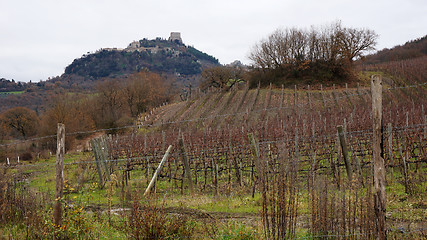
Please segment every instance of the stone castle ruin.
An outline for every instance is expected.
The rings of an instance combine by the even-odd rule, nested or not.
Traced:
[[[125,51],[129,52],[138,51],[145,51],[149,50],[152,53],[156,53],[162,49],[158,46],[152,47],[143,47],[140,42],[141,41],[133,41],[125,48],[102,48],[96,52],[105,51]],[[171,32],[168,41],[175,42],[177,42],[181,44],[183,43],[180,32]],[[178,50],[176,54],[180,54]],[[172,50],[169,48],[165,48],[170,50]]]
[[[179,32],[171,32],[170,35],[169,39],[167,40],[172,41],[178,41],[179,43],[183,43],[181,36],[181,33]]]

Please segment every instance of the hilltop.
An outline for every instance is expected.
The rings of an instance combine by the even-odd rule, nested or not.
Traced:
[[[130,43],[125,49],[111,48],[107,48],[101,49],[94,53],[85,55],[75,60],[65,68],[65,75],[77,75],[85,78],[96,79],[107,77],[116,77],[147,69],[154,72],[160,73],[173,74],[179,76],[186,76],[199,75],[205,67],[220,65],[217,59],[191,46],[187,46],[178,40],[174,41],[158,38],[152,40],[144,39]]]
[[[219,65],[218,60],[212,56],[199,50],[192,46],[185,45],[180,37],[177,39],[173,32],[168,40],[160,38],[150,40],[145,38],[141,40],[131,42],[126,48],[103,48],[93,53],[82,54],[82,57],[76,59],[66,67],[64,73],[59,76],[35,83],[23,83],[5,79],[0,79],[0,112],[4,111],[10,108],[21,106],[27,107],[37,111],[42,111],[50,101],[51,95],[60,93],[91,92],[95,90],[95,86],[101,81],[108,79],[120,79],[124,80],[132,74],[142,71],[148,71],[160,74],[169,80],[169,81],[177,90],[180,86],[189,82],[193,85],[197,85],[199,78],[200,80],[202,69]]]

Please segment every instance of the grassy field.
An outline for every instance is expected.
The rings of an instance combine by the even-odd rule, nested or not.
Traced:
[[[98,184],[96,169],[91,153],[66,154],[64,171],[65,183],[63,203],[64,210],[63,223],[57,233],[65,238],[69,237],[111,239],[133,238],[139,234],[149,234],[143,231],[137,232],[134,222],[138,222],[139,230],[151,227],[153,232],[166,229],[170,233],[158,233],[167,236],[200,239],[261,239],[266,238],[263,231],[261,215],[262,207],[261,193],[257,191],[253,198],[249,187],[242,187],[239,192],[232,192],[217,195],[210,191],[197,190],[195,194],[190,194],[186,187],[182,193],[179,185],[177,190],[174,182],[161,177],[156,185],[156,193],[148,197],[141,196],[149,182],[145,177],[145,173],[139,170],[134,170],[126,185],[120,172],[113,173],[109,182],[102,189]],[[16,181],[13,189],[17,204],[30,204],[31,210],[26,210],[36,214],[41,222],[29,224],[27,220],[33,218],[25,215],[21,221],[13,221],[2,225],[0,232],[2,238],[9,237],[21,239],[30,236],[30,238],[50,238],[55,230],[52,224],[55,184],[55,157],[38,162],[4,170],[4,177],[20,177],[21,181]],[[400,172],[389,172],[387,191],[387,225],[391,236],[411,236],[415,239],[422,239],[420,232],[410,233],[412,229],[425,229],[426,209],[426,183],[424,182],[414,188],[411,194],[406,193],[401,180]],[[298,193],[296,229],[295,238],[313,239],[309,229],[311,213],[311,193],[303,188]],[[143,212],[144,216],[135,217],[136,208]],[[427,169],[424,163],[419,174],[425,175]],[[154,225],[144,226],[147,221]],[[397,235],[405,231],[408,235]],[[3,208],[7,202],[3,199]],[[163,224],[155,226],[157,221]]]

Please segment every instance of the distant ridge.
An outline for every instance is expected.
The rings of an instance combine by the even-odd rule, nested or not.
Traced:
[[[363,60],[363,64],[375,64],[387,62],[405,60],[417,58],[427,56],[427,34],[426,36],[407,42],[403,45],[399,45],[389,49],[386,48],[377,52],[374,54],[366,56]]]

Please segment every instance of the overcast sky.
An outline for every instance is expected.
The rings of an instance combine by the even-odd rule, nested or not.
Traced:
[[[0,78],[37,82],[63,73],[66,66],[87,52],[93,52],[99,49],[112,47],[123,48],[133,41],[145,38],[152,39],[157,37],[168,38],[171,31],[180,32],[185,44],[190,45],[217,58],[224,65],[237,59],[249,65],[248,54],[255,43],[266,37],[276,29],[290,27],[308,28],[312,25],[317,26],[328,24],[341,19],[343,26],[357,28],[369,28],[379,34],[377,49],[389,48],[423,36],[427,34],[427,0],[256,0],[115,0],[0,0]]]

